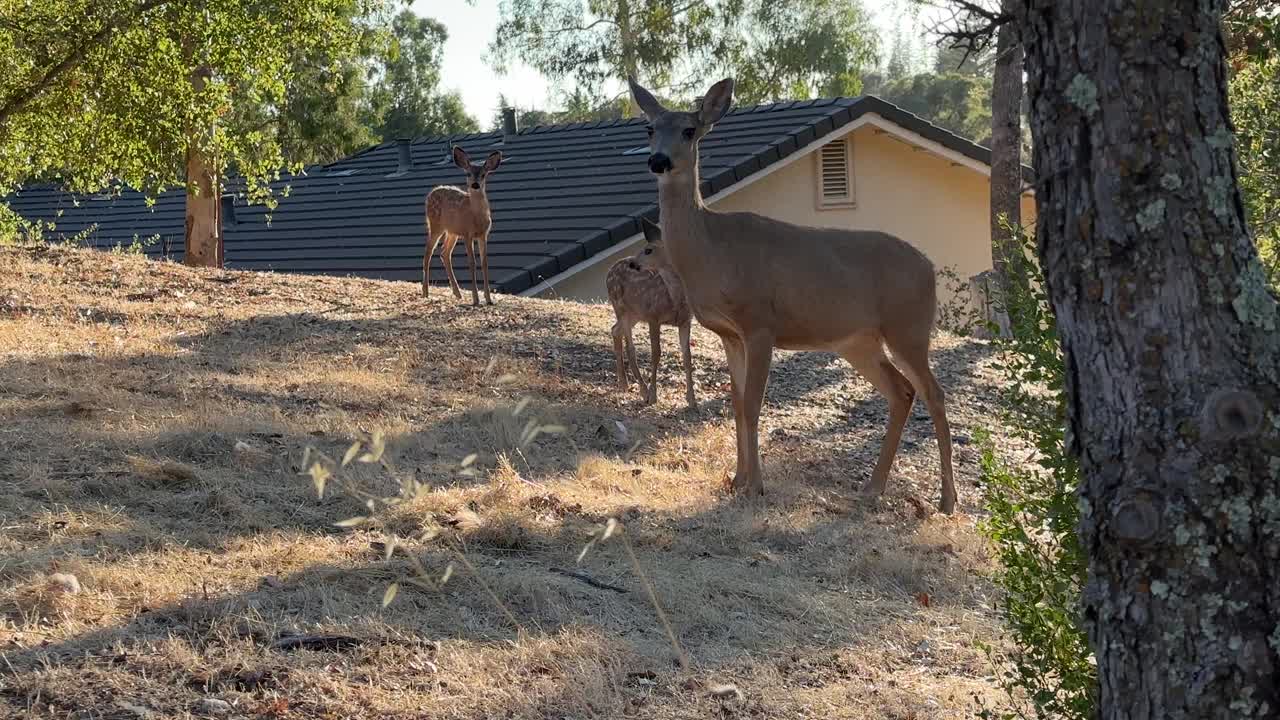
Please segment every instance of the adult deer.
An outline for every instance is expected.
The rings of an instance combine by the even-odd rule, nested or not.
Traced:
[[[491,305],[487,250],[487,242],[491,224],[490,207],[486,192],[487,176],[499,167],[502,157],[500,151],[492,151],[483,164],[472,163],[468,155],[461,147],[453,146],[452,151],[453,162],[467,174],[467,190],[449,186],[437,186],[426,197],[426,248],[423,265],[422,294],[426,298],[429,293],[429,270],[430,260],[438,244],[443,240],[442,260],[455,298],[461,299],[462,295],[453,270],[453,251],[459,239],[463,240],[470,268],[472,284],[473,306],[479,306],[475,257],[477,251],[481,257],[485,303]]]
[[[619,387],[625,391],[628,387],[627,373],[628,365],[634,374],[646,404],[657,403],[657,378],[661,347],[660,329],[662,325],[675,325],[678,331],[686,382],[686,402],[691,409],[696,409],[690,342],[692,317],[680,283],[667,258],[659,227],[643,217],[641,222],[646,242],[637,255],[619,260],[610,267],[605,280],[610,303],[615,312],[616,320],[611,332],[613,340]],[[643,380],[636,359],[632,334],[634,326],[641,321],[649,324],[651,344],[651,373],[648,388]]]
[[[729,368],[737,434],[737,465],[732,487],[737,493],[763,494],[763,475],[758,446],[758,424],[774,348],[838,352],[889,400],[889,421],[877,464],[863,491],[871,495],[882,494],[916,393],[923,395],[933,421],[939,447],[942,479],[940,510],[953,513],[956,500],[951,458],[951,441],[942,391],[929,366],[930,336],[936,312],[936,281],[933,263],[908,243],[881,232],[804,227],[749,213],[720,213],[708,209],[701,198],[698,162],[699,142],[729,110],[735,81],[726,78],[712,86],[695,112],[669,111],[648,91],[631,78],[631,94],[649,121],[649,168],[657,177],[660,210],[669,260],[681,280],[695,318],[722,338]],[[894,363],[884,354],[886,345],[893,355]]]

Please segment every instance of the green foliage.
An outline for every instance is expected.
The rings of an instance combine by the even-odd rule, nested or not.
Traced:
[[[936,320],[937,327],[962,337],[970,336],[982,321],[981,315],[969,300],[971,296],[968,281],[958,273],[954,266],[949,265],[937,269],[936,273],[938,285],[945,290],[945,299],[937,305]]]
[[[745,104],[787,99],[805,99],[817,96],[852,96],[861,93],[863,73],[877,61],[877,36],[869,15],[859,3],[848,0],[807,0],[801,3],[770,2],[766,0],[753,8],[745,24],[747,28],[725,62],[736,79],[735,94]]]
[[[212,158],[219,172],[238,172],[247,179],[249,200],[274,205],[267,186],[283,170],[336,159],[384,138],[474,131],[477,123],[465,113],[458,95],[439,91],[441,51],[447,35],[442,25],[406,11],[389,16],[390,0],[208,0],[53,0],[37,4],[19,0],[0,0],[0,194],[32,180],[59,180],[73,191],[86,192],[125,185],[153,192],[184,183],[186,153],[192,149]]]
[[[955,133],[983,144],[989,142],[991,131],[991,77],[949,71],[944,74],[923,73],[888,81],[867,90],[901,107]]]
[[[857,0],[805,0],[781,4],[768,0],[734,0],[728,3],[705,0],[590,0],[586,4],[571,0],[504,0],[500,5],[501,20],[491,47],[493,63],[500,70],[515,59],[527,63],[553,80],[571,80],[597,98],[607,83],[624,81],[631,74],[676,96],[686,97],[703,89],[708,77],[726,72],[738,79],[737,96],[744,103],[827,94],[856,94],[863,69],[874,62],[877,42],[868,14]],[[678,72],[684,79],[672,82]]]
[[[1068,451],[1065,433],[1067,402],[1063,358],[1056,325],[1038,266],[1029,259],[1035,251],[1031,239],[1017,232],[1004,251],[1009,261],[1009,281],[1002,300],[996,301],[1009,315],[1012,337],[996,340],[1002,355],[999,370],[1003,379],[1004,424],[1012,436],[1035,447],[1034,465],[1028,468],[1001,455],[988,433],[979,433],[984,501],[990,516],[979,526],[993,544],[1002,568],[996,579],[1005,591],[1000,606],[1014,647],[1003,660],[1000,681],[1010,698],[1009,708],[1001,711],[984,708],[980,715],[987,720],[1023,718],[1062,718],[1074,720],[1092,719],[1096,698],[1096,669],[1079,614],[1081,590],[1088,564],[1076,533],[1080,513],[1076,494],[1080,476],[1076,458]]]
[[[1229,84],[1231,113],[1236,132],[1236,147],[1240,165],[1239,183],[1245,202],[1250,228],[1258,247],[1264,269],[1273,287],[1280,288],[1280,54],[1273,54],[1263,60],[1246,60],[1238,66]]]
[[[340,57],[351,53],[355,38],[348,18],[367,14],[381,0],[201,0],[49,0],[40,3],[0,0],[0,113],[5,114],[0,152],[0,192],[32,177],[58,177],[73,191],[88,192],[118,184],[153,190],[184,183],[184,156],[191,150],[211,158],[220,169],[234,168],[246,178],[248,195],[256,202],[271,199],[266,183],[277,178],[285,162],[278,134],[231,110],[241,102],[270,107],[284,104],[294,55]]]
[[[397,138],[473,132],[479,129],[476,120],[467,115],[459,93],[440,91],[442,52],[448,36],[446,28],[436,20],[415,16],[411,10],[404,10],[394,18],[391,24],[392,41],[375,72],[379,81],[370,94],[371,127],[384,141]]]

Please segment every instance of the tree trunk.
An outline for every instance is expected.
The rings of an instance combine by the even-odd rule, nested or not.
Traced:
[[[635,39],[631,29],[632,11],[628,0],[618,0],[615,10],[620,40],[620,52],[624,84],[628,78],[639,79],[639,75]],[[626,109],[628,117],[637,117],[639,113],[631,94],[626,93]]]
[[[186,160],[186,176],[187,180],[184,261],[186,265],[204,267],[222,267],[223,257],[222,230],[219,215],[220,193],[220,180],[216,166],[208,154],[207,149],[212,126],[211,122],[208,127],[195,127],[190,130]],[[192,88],[198,93],[202,91],[211,76],[211,70],[206,66],[199,66],[191,75]]]
[[[990,225],[993,267],[995,274],[996,303],[992,306],[992,317],[988,318],[996,323],[1001,336],[1007,337],[1010,332],[1009,317],[1003,301],[1003,293],[1009,282],[1009,266],[1006,256],[1010,246],[1010,234],[1006,227],[1021,227],[1021,106],[1023,94],[1023,51],[1014,23],[1006,23],[999,29],[992,87],[992,119],[990,198]],[[1006,8],[1013,4],[1006,0]]]
[[[1280,711],[1280,311],[1265,283],[1237,188],[1220,24],[1224,0],[1154,0],[1099,3],[1094,0],[1024,0],[1019,24],[1026,54],[1038,185],[1038,249],[1066,355],[1070,447],[1082,459],[1081,536],[1090,561],[1084,612],[1099,669],[1101,718],[1129,720],[1275,717]]]

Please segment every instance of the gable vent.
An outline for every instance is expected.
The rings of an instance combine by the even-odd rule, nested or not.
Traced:
[[[817,161],[818,185],[818,207],[847,207],[854,204],[853,184],[851,169],[851,147],[846,137],[827,144],[821,148]]]

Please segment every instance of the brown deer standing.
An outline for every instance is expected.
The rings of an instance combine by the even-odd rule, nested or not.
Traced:
[[[774,348],[837,352],[870,381],[889,401],[889,421],[877,465],[863,491],[871,495],[882,494],[916,393],[923,395],[932,418],[939,447],[942,479],[940,510],[953,513],[957,497],[952,474],[951,440],[942,391],[930,368],[928,356],[936,309],[936,281],[933,263],[908,243],[881,232],[804,227],[749,213],[719,213],[706,208],[699,190],[698,143],[730,109],[734,82],[729,78],[714,84],[695,113],[666,110],[651,93],[631,79],[632,95],[649,121],[650,148],[649,169],[658,176],[659,204],[670,262],[680,279],[695,318],[722,338],[729,367],[737,433],[737,465],[732,487],[738,493],[763,494],[763,476],[758,445],[758,424]],[[894,362],[885,355],[887,345]]]
[[[690,345],[691,314],[678,278],[672,269],[664,251],[660,228],[643,217],[641,222],[646,240],[644,247],[636,256],[622,259],[612,265],[606,276],[607,295],[617,317],[612,332],[619,388],[625,392],[629,385],[627,372],[628,361],[646,404],[657,403],[657,379],[660,353],[661,325],[672,325],[678,328],[683,363],[686,379],[686,399],[690,409],[696,409]],[[648,388],[640,374],[633,343],[633,327],[640,322],[647,322],[650,330],[652,364]]]
[[[487,176],[499,167],[502,157],[499,151],[492,152],[483,164],[473,164],[465,151],[456,145],[451,150],[454,163],[467,174],[467,190],[449,186],[437,186],[426,197],[426,248],[423,265],[422,296],[427,297],[429,293],[429,265],[436,248],[443,238],[442,260],[455,298],[461,299],[462,295],[453,270],[453,251],[459,239],[464,242],[471,274],[473,306],[479,306],[475,254],[479,252],[482,268],[485,302],[491,306],[487,251],[487,242],[491,224],[490,207],[486,192]]]

